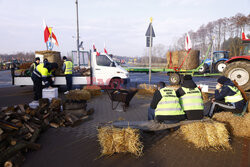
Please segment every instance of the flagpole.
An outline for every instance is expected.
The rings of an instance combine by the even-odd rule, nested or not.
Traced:
[[[78,0],[76,0],[75,4],[76,2],[76,10],[77,24],[77,63],[79,67],[80,65],[80,61],[79,46],[79,26],[78,11]]]

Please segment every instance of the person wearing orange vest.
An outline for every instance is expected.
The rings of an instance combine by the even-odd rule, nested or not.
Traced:
[[[64,56],[63,59],[64,61],[62,69],[65,75],[66,80],[67,90],[64,94],[68,94],[71,89],[72,91],[72,76],[73,68],[73,64],[72,62],[68,60],[66,56]]]

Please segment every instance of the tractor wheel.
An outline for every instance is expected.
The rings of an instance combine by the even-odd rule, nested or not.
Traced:
[[[236,81],[245,91],[250,89],[250,63],[247,61],[235,61],[237,62],[233,62],[227,65],[223,72],[223,75],[229,78],[233,81],[233,80],[237,80]]]
[[[226,65],[225,61],[220,61],[216,63],[215,68],[215,72],[220,73],[222,73],[226,67]]]
[[[209,68],[210,67],[206,64],[203,64],[203,66],[201,66],[199,70],[199,74],[204,74]]]
[[[179,74],[177,73],[171,73],[169,77],[170,84],[173,85],[179,85],[181,80],[181,78]]]

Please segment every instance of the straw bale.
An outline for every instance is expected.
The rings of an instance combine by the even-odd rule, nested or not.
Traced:
[[[191,50],[188,55],[184,62],[182,67],[180,68],[184,70],[189,70],[197,68],[199,65],[199,59],[200,51],[198,50]],[[182,63],[187,54],[187,51],[178,51],[178,68]]]
[[[45,50],[47,51],[36,51],[35,54],[39,54],[44,56],[44,60],[46,57],[50,63],[56,63],[58,64],[58,68],[55,73],[57,74],[55,75],[59,75],[61,74],[61,70],[63,63],[63,59],[62,61],[60,52],[55,51],[51,51]]]
[[[171,64],[172,62],[172,67],[176,67],[177,67],[179,63],[178,59],[179,61],[178,55],[178,51],[175,51],[171,52],[171,62],[172,60]],[[167,52],[167,56],[166,54],[167,60],[167,68],[170,68],[171,67],[170,64],[170,52]]]
[[[83,90],[90,91],[88,92],[92,95],[90,96],[93,97],[98,96],[102,94],[101,89],[100,87],[95,85],[90,85],[92,86],[85,86]]]
[[[137,156],[141,156],[142,154],[143,146],[140,140],[139,130],[130,128],[130,127],[122,129],[111,127],[102,127],[98,129],[98,139],[102,148],[102,152],[101,150],[102,155],[111,155],[115,153],[124,153],[129,152]]]
[[[202,92],[202,96],[204,103],[209,101],[209,94],[205,92]]]
[[[234,115],[233,113],[229,112],[222,112],[214,114],[213,119],[217,121],[225,123],[227,125],[228,125],[230,133],[235,136],[242,137],[250,137],[250,113],[246,113],[244,116],[244,117]]]
[[[89,91],[85,90],[70,90],[68,94],[67,93],[66,98],[69,100],[74,100],[72,101],[76,100],[74,101],[89,100],[91,97],[91,93],[90,95]]]
[[[141,84],[137,87],[139,87],[138,92],[139,95],[148,95],[152,96],[156,90],[156,88],[155,87],[144,83],[145,84]]]
[[[210,148],[208,147],[217,148],[224,148],[231,149],[231,147],[229,143],[229,135],[227,130],[224,124],[223,123],[211,122],[196,122],[190,124],[182,125],[180,128],[180,133],[183,135],[184,139],[191,143],[192,143],[198,148]]]

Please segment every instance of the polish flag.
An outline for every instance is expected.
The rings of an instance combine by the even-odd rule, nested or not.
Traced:
[[[93,44],[93,51],[97,53],[96,54],[98,57],[100,54],[97,50],[95,46],[95,44]]]
[[[189,35],[188,32],[185,38],[185,50],[187,51],[191,49],[192,47],[192,43]]]
[[[48,40],[50,36],[49,28],[47,26],[44,20],[43,21],[44,35],[44,42],[46,43]]]
[[[243,27],[242,29],[242,40],[248,40],[248,39],[245,35],[244,30],[243,32]]]
[[[55,45],[59,46],[58,43],[57,39],[54,33],[52,31],[52,41]]]
[[[106,49],[107,48],[104,48],[104,51],[107,55],[108,53]]]

